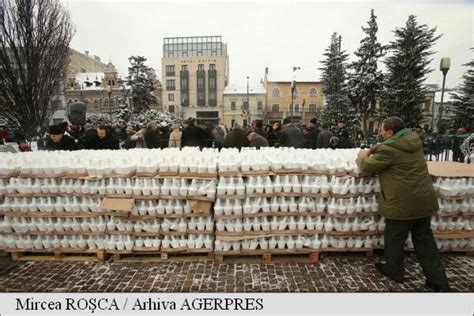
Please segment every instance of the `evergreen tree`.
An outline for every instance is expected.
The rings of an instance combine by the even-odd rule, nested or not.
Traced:
[[[128,59],[131,65],[128,69],[127,84],[132,88],[133,111],[139,113],[149,110],[152,106],[157,104],[157,98],[155,94],[155,82],[152,68],[145,65],[147,59],[142,56],[132,56]]]
[[[129,121],[133,113],[132,112],[127,104],[123,103],[119,104],[118,108],[115,114],[115,115],[117,119],[121,119],[127,122],[128,121]]]
[[[428,58],[434,53],[431,48],[442,35],[435,35],[436,27],[431,29],[425,24],[419,25],[414,15],[410,15],[405,26],[394,30],[395,40],[389,43],[390,56],[386,58],[385,62],[388,73],[386,74],[385,89],[382,99],[383,116],[399,116],[405,121],[406,125],[412,127],[421,124],[423,120],[422,108],[427,98],[425,89],[422,85],[426,78],[426,75],[432,71],[434,71],[428,67],[432,59]]]
[[[357,121],[356,113],[355,112],[351,105],[347,95],[347,65],[346,61],[348,56],[345,52],[341,50],[341,36],[334,32],[331,37],[331,42],[323,55],[327,58],[321,62],[323,66],[319,69],[322,71],[322,80],[324,88],[323,92],[324,92],[326,100],[326,104],[323,108],[321,114],[324,121],[333,124],[337,123],[340,120],[344,120],[349,126],[353,126]]]
[[[454,93],[452,95],[455,101],[453,103],[453,110],[455,114],[454,123],[453,129],[456,129],[460,127],[464,127],[470,132],[474,132],[474,60],[471,61],[463,65],[469,67],[466,72],[463,76],[464,81],[458,88],[458,90]]]
[[[352,71],[349,75],[348,87],[349,93],[349,97],[353,106],[356,110],[358,118],[362,126],[363,133],[367,138],[368,124],[369,118],[377,116],[377,110],[376,106],[382,91],[383,85],[383,74],[378,68],[378,62],[379,58],[384,56],[384,48],[377,40],[377,35],[378,27],[374,11],[372,8],[370,19],[367,23],[369,27],[362,27],[363,32],[367,35],[360,42],[360,46],[354,53],[358,59],[349,66]]]

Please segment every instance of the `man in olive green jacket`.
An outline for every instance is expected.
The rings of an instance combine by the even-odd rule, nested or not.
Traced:
[[[404,123],[399,117],[390,117],[383,121],[380,132],[385,141],[369,150],[361,150],[356,161],[359,168],[365,174],[378,174],[381,187],[381,192],[379,198],[379,213],[386,218],[384,242],[386,264],[379,263],[375,265],[376,269],[383,274],[400,283],[404,281],[404,247],[410,231],[416,254],[420,262],[427,280],[426,285],[436,291],[450,291],[447,279],[430,226],[431,216],[436,214],[439,208],[431,180],[424,157],[422,144],[417,134],[404,127]]]

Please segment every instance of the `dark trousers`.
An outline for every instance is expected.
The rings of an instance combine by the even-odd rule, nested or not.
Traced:
[[[386,219],[386,223],[384,239],[384,252],[386,263],[383,270],[390,275],[404,277],[404,261],[405,253],[404,249],[406,240],[410,231],[416,255],[420,263],[427,280],[434,284],[441,286],[447,286],[448,282],[445,271],[442,265],[437,247],[430,225],[430,221],[431,217],[409,220],[398,220]]]

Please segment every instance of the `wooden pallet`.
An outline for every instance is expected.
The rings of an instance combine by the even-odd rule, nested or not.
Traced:
[[[213,249],[188,249],[184,248],[170,249],[161,249],[161,251],[157,249],[152,249],[148,250],[144,248],[142,249],[134,249],[132,252],[128,251],[108,251],[108,253],[112,253],[114,262],[138,262],[142,263],[147,262],[160,263],[169,262],[209,261],[214,259],[214,254]]]
[[[274,263],[299,262],[303,262],[307,263],[318,262],[320,257],[320,252],[317,250],[309,250],[305,249],[297,250],[281,249],[283,250],[274,249],[276,250],[251,250],[231,251],[223,252],[225,251],[214,252],[214,259],[215,263],[222,264],[247,263],[261,263],[265,264]]]
[[[10,250],[6,250],[7,253],[11,253],[12,259],[14,261],[75,261],[96,262],[100,262],[105,260],[105,251],[102,249],[74,249],[54,249],[49,251],[47,250],[34,250],[26,249]]]
[[[326,256],[330,253],[353,253],[351,252],[365,253],[367,257],[372,257],[374,253],[374,248],[334,248],[330,247],[332,248],[325,248],[321,249],[321,258],[327,257]]]

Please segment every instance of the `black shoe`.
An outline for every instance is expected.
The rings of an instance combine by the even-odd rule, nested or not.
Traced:
[[[435,284],[428,280],[426,280],[425,286],[431,289],[435,292],[451,292],[451,289],[449,285],[448,284],[444,285],[439,285]]]
[[[402,283],[404,282],[404,278],[399,276],[394,276],[390,275],[383,271],[385,270],[383,268],[384,266],[385,265],[379,262],[375,264],[375,267],[377,271],[385,276],[398,283]]]

